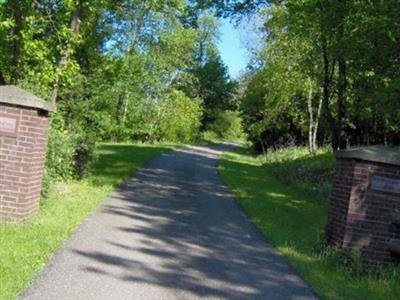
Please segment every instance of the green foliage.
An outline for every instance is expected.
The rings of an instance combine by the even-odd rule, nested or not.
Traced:
[[[82,128],[75,127],[73,131],[67,130],[60,112],[53,115],[53,117],[48,138],[48,144],[42,194],[43,196],[47,196],[52,185],[58,181],[67,181],[73,179],[82,179],[86,174],[94,157],[94,150],[96,138],[95,136]]]
[[[213,117],[214,121],[207,126],[207,130],[215,133],[215,137],[219,139],[234,141],[240,140],[244,139],[244,134],[242,126],[242,120],[240,117],[238,112],[232,111],[228,111],[214,110]]]
[[[47,196],[51,187],[55,181],[63,180],[64,181],[72,179],[74,176],[73,160],[75,151],[75,146],[72,137],[64,128],[63,120],[59,114],[54,114],[48,137],[48,143],[44,176],[43,182],[42,195]]]
[[[196,40],[197,46],[194,54],[198,65],[203,65],[212,59],[218,56],[219,54],[217,47],[217,42],[219,38],[219,30],[220,24],[216,18],[208,14],[205,14],[198,17],[196,21],[196,25],[198,29],[198,36]]]
[[[43,193],[47,194],[52,183],[61,180],[82,179],[87,175],[95,158],[95,144],[100,141],[150,141],[167,140],[188,143],[198,139],[200,126],[205,111],[210,111],[212,107],[226,107],[231,104],[233,85],[219,56],[217,45],[219,33],[219,23],[216,18],[204,12],[202,8],[197,8],[182,0],[164,1],[112,0],[92,1],[83,0],[75,1],[66,0],[50,1],[5,0],[0,4],[0,84],[14,84],[19,85],[37,95],[56,104],[57,112],[53,117],[50,131]],[[185,14],[193,8],[192,15]],[[211,77],[215,82],[206,81]]]
[[[94,149],[95,151],[96,142],[97,138],[94,133],[87,132],[84,128],[79,128],[75,130],[73,134],[72,134],[74,145],[73,165],[75,178],[81,179],[87,174],[90,169],[91,163],[95,157]]]
[[[304,127],[305,111],[305,101],[300,98],[294,98],[289,101],[287,97],[281,94],[269,97],[269,90],[268,85],[272,86],[276,83],[270,81],[272,73],[267,70],[263,70],[247,79],[247,87],[242,96],[241,103],[241,108],[244,127],[246,133],[250,141],[255,145],[257,150],[261,151],[261,141],[266,148],[276,149],[283,146],[292,146],[298,144],[303,144],[305,140],[306,127]]]
[[[73,156],[72,163],[74,172],[72,177],[80,179],[84,177],[87,172],[94,157],[95,142],[99,140],[99,136],[104,128],[102,120],[101,112],[96,111],[96,103],[91,98],[81,99],[88,91],[92,86],[85,86],[89,83],[81,76],[77,76],[74,80],[73,84],[70,89],[63,90],[60,94],[60,99],[58,107],[58,112],[65,121],[64,127],[73,143]]]
[[[235,110],[237,107],[234,102],[234,96],[236,91],[237,85],[235,81],[230,80],[227,68],[224,64],[219,56],[212,57],[205,63],[199,66],[194,72],[196,78],[198,83],[197,94],[204,102],[205,113],[203,121],[203,125],[206,125],[214,120],[213,112],[217,109],[222,110]]]
[[[186,96],[183,92],[173,90],[166,95],[166,96],[161,102],[158,118],[158,129],[157,129],[160,140],[174,141],[176,142],[189,143],[195,141],[198,137],[200,125],[201,124],[202,112],[201,103],[197,100],[193,100]]]
[[[244,92],[242,109],[245,126],[250,138],[259,150],[263,147],[278,148],[282,146],[311,144],[314,131],[319,144],[330,143],[334,149],[342,148],[349,144],[400,144],[400,138],[398,134],[399,91],[396,87],[399,80],[398,52],[395,43],[400,38],[400,26],[396,21],[400,15],[399,6],[390,1],[380,1],[376,2],[343,0],[336,3],[329,1],[292,1],[275,1],[266,9],[261,12],[260,16],[265,22],[262,31],[264,38],[264,43],[261,50],[256,57],[260,63],[260,68],[252,71],[245,80],[248,89]],[[383,56],[391,59],[380,60]],[[257,4],[252,8],[261,8]]]
[[[48,140],[48,146],[46,160],[46,172],[51,178],[56,179],[67,180],[72,178],[74,173],[73,168],[73,158],[75,149],[73,140],[70,134],[65,130],[63,125],[62,120],[59,115],[53,115],[52,125],[50,129]]]
[[[214,131],[206,130],[201,132],[200,140],[198,142],[201,144],[207,144],[205,145],[214,144],[219,144],[220,142],[220,138]]]
[[[284,183],[293,186],[302,191],[303,194],[312,196],[321,201],[324,201],[329,198],[331,186],[335,173],[335,160],[331,150],[324,148],[319,149],[314,156],[310,156],[306,147],[292,147],[269,152],[265,158],[266,162],[266,166],[274,176]]]

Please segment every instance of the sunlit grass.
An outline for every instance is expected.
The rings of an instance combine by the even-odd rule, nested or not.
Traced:
[[[98,159],[94,164],[90,175],[86,180],[79,182],[62,183],[55,187],[47,199],[41,202],[40,209],[36,217],[22,225],[0,225],[0,300],[14,299],[35,277],[62,244],[97,206],[101,203],[110,192],[129,175],[153,157],[172,148],[172,145],[157,145],[137,144],[133,145],[125,144],[103,144],[97,150]]]
[[[267,158],[267,164],[264,157],[253,157],[243,148],[223,155],[220,161],[219,170],[223,178],[237,197],[242,206],[254,223],[286,258],[290,263],[323,299],[400,299],[400,277],[396,269],[387,271],[385,275],[380,277],[375,275],[358,273],[357,270],[339,265],[334,255],[329,255],[322,250],[323,237],[327,218],[327,212],[329,189],[328,181],[334,166],[334,160],[332,154],[325,149],[321,150],[317,156],[313,158],[307,157],[305,149],[292,149],[273,154]],[[308,189],[315,179],[325,180],[320,186],[316,185],[311,193]],[[314,171],[321,172],[316,178],[306,173]],[[299,173],[298,168],[302,168],[301,177],[296,177]]]

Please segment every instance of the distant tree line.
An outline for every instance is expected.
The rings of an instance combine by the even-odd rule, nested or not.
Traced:
[[[51,102],[58,108],[53,118],[49,144],[48,171],[51,177],[81,177],[85,174],[87,165],[92,157],[95,144],[99,141],[145,141],[150,142],[163,140],[185,142],[190,142],[197,139],[200,131],[216,121],[216,112],[235,108],[233,104],[236,84],[230,77],[217,49],[219,34],[219,21],[207,11],[211,6],[183,0],[154,0],[150,1],[128,0],[1,0],[0,5],[0,85],[11,84],[18,85]]]
[[[169,1],[109,0],[1,0],[0,8],[0,84],[17,84],[54,103],[57,107],[57,112],[53,119],[51,137],[64,143],[50,141],[50,146],[70,145],[72,150],[54,149],[50,152],[56,161],[64,161],[56,156],[64,151],[71,161],[71,171],[66,172],[82,177],[97,141],[154,141],[165,140],[187,142],[197,139],[200,131],[213,130],[223,137],[225,132],[240,132],[236,110],[240,109],[244,128],[248,137],[260,151],[290,145],[308,145],[311,154],[315,152],[319,144],[330,144],[335,151],[352,145],[383,144],[400,144],[400,112],[400,6],[394,1],[334,0],[275,1],[221,0],[173,0]],[[253,58],[254,63],[237,83],[231,79],[218,51],[219,20],[213,15],[241,20],[257,16],[261,19],[262,47]]]
[[[215,7],[222,9],[220,13],[242,18],[253,17],[256,13],[262,20],[263,46],[254,59],[259,62],[257,68],[252,68],[242,78],[244,89],[241,105],[245,128],[250,138],[259,149],[275,148],[293,144],[307,144],[311,153],[315,153],[318,144],[330,144],[334,150],[346,148],[351,145],[387,144],[400,145],[400,6],[398,1],[332,0],[243,1],[214,1]]]

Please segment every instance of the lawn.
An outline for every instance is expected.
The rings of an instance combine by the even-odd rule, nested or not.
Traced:
[[[309,284],[322,299],[400,299],[400,281],[399,270],[390,270],[380,276],[363,273],[353,265],[346,267],[338,263],[337,255],[325,253],[321,247],[327,216],[329,189],[329,184],[334,172],[334,161],[333,156],[327,149],[320,151],[316,157],[307,157],[305,149],[292,149],[271,154],[266,160],[259,157],[253,157],[247,149],[240,148],[234,151],[224,154],[220,161],[219,170],[224,180],[232,190],[245,211],[267,238]]]
[[[29,221],[22,225],[0,225],[0,300],[14,299],[35,277],[64,242],[85,219],[105,198],[110,192],[128,176],[150,159],[174,147],[170,145],[122,144],[103,144],[97,148],[98,159],[94,164],[90,176],[83,181],[58,184],[51,192],[48,199],[41,201],[40,209],[37,215]]]

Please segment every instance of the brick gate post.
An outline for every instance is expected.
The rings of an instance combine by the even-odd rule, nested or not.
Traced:
[[[0,221],[6,221],[19,222],[25,220],[34,214],[37,210],[39,204],[47,144],[47,138],[49,122],[49,115],[53,110],[52,105],[34,96],[15,86],[0,86]]]
[[[360,254],[363,261],[368,264],[390,264],[399,260],[400,256],[400,152],[383,146],[373,146],[336,152],[337,161],[336,174],[331,194],[329,215],[326,233],[326,241],[328,245],[335,245],[348,252],[356,251]]]

